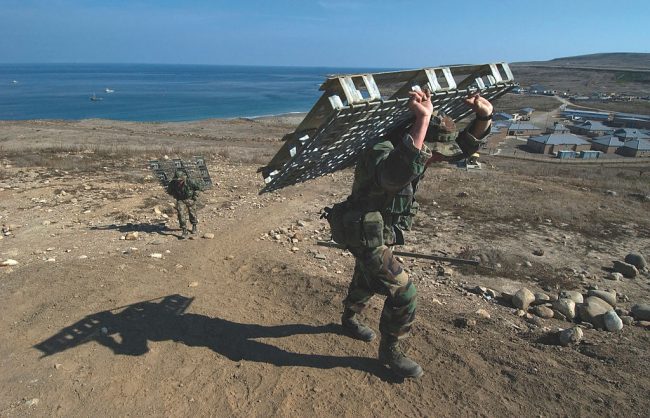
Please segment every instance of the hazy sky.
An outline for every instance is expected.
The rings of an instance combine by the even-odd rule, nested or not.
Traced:
[[[268,0],[0,0],[0,63],[80,62],[223,64],[400,68],[462,63],[543,60],[559,57],[601,52],[650,52],[650,6],[647,0],[519,0],[489,1],[467,0],[438,1],[428,0],[385,1],[377,0]]]

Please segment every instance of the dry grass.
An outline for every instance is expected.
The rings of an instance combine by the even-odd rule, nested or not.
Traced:
[[[511,94],[507,94],[500,98],[494,103],[495,111],[500,112],[515,113],[525,107],[532,107],[538,112],[544,112],[553,110],[557,108],[561,105],[560,101],[553,97],[547,96],[535,96]]]
[[[434,199],[443,210],[447,210],[469,222],[483,225],[482,233],[490,234],[489,225],[493,223],[508,224],[521,228],[534,227],[541,225],[553,225],[559,228],[578,232],[588,237],[607,237],[611,239],[631,228],[650,234],[650,219],[647,215],[650,204],[629,194],[650,195],[650,171],[639,177],[639,168],[560,166],[552,164],[535,163],[492,157],[487,165],[492,167],[485,170],[467,172],[462,170],[440,171],[431,170],[427,181],[423,183],[419,192],[421,204],[425,209]],[[608,190],[616,191],[616,196],[606,194]],[[461,191],[467,192],[468,196],[458,197]]]

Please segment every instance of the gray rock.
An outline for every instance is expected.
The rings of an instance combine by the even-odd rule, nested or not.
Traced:
[[[542,318],[549,319],[549,318],[553,318],[554,314],[553,310],[552,309],[545,306],[535,306],[533,310],[536,315]]]
[[[631,314],[636,320],[641,321],[650,321],[650,304],[644,303],[634,305],[631,309]]]
[[[565,321],[567,320],[566,316],[557,310],[553,309],[554,316],[553,317],[559,320]]]
[[[603,320],[604,324],[606,330],[612,332],[617,332],[622,330],[624,325],[622,321],[613,309],[604,314]]]
[[[576,291],[566,290],[562,290],[559,295],[559,299],[569,299],[576,303],[576,304],[580,304],[584,302],[584,300],[583,296],[580,292]]]
[[[639,270],[645,269],[647,267],[647,263],[645,259],[642,254],[636,253],[629,253],[625,258],[625,262],[634,266]]]
[[[634,265],[624,262],[618,260],[613,262],[613,267],[615,271],[621,273],[625,277],[630,278],[635,278],[638,274],[638,269]]]
[[[613,311],[613,307],[600,298],[593,296],[587,298],[583,304],[579,306],[579,315],[581,320],[592,324],[596,328],[604,328],[604,314],[609,311]]]
[[[606,279],[616,281],[622,281],[624,276],[620,273],[618,272],[611,272],[610,274],[606,276]]]
[[[512,304],[516,307],[525,311],[535,299],[535,295],[527,288],[521,288],[513,295],[512,300]]]
[[[584,334],[581,328],[577,327],[571,327],[573,328],[566,329],[560,332],[559,336],[560,344],[564,346],[579,344],[582,339]]]
[[[603,300],[613,307],[615,307],[617,302],[616,293],[615,291],[593,290],[589,290],[588,292],[588,296],[594,296],[599,298]]]
[[[623,324],[628,326],[634,324],[634,318],[631,316],[620,316],[620,318]]]
[[[551,300],[550,296],[544,293],[539,292],[535,292],[537,293],[534,293],[535,299],[532,304],[535,305],[539,305],[550,302]]]
[[[576,304],[572,299],[562,298],[557,301],[553,303],[553,308],[557,311],[561,313],[565,318],[571,321],[576,317]]]

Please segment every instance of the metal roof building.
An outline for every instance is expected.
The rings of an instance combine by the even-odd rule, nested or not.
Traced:
[[[572,134],[566,133],[552,133],[548,134],[530,137],[527,142],[527,146],[532,152],[543,153],[555,153],[566,150],[581,152],[579,151],[589,150],[591,144],[584,139]]]
[[[636,157],[650,157],[650,140],[646,139],[638,139],[624,142],[624,145],[618,148],[617,153],[625,156]]]

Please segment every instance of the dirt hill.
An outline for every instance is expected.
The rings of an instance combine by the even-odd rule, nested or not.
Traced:
[[[514,64],[515,66],[520,65],[537,65],[560,66],[573,66],[603,68],[628,68],[650,70],[650,53],[630,53],[621,52],[617,53],[601,53],[559,58],[546,61],[524,62]]]
[[[421,379],[401,381],[375,361],[378,345],[349,339],[338,326],[342,301],[355,263],[348,252],[316,246],[317,240],[329,238],[327,226],[318,216],[322,207],[346,198],[353,176],[349,170],[261,196],[262,181],[256,171],[280,146],[279,138],[296,124],[290,120],[236,120],[173,124],[146,124],[99,121],[67,122],[0,122],[0,223],[4,224],[0,248],[0,261],[15,260],[18,264],[0,268],[0,367],[0,416],[535,416],[644,416],[650,408],[650,334],[642,321],[608,333],[583,323],[584,340],[567,348],[558,344],[558,330],[579,325],[558,319],[546,319],[515,309],[506,296],[523,287],[555,297],[561,289],[617,291],[619,313],[624,316],[635,303],[649,302],[650,277],[643,273],[632,279],[610,280],[612,263],[633,251],[650,256],[648,163],[612,167],[545,164],[497,157],[484,157],[485,170],[465,171],[448,165],[430,169],[420,191],[421,210],[404,251],[482,259],[480,269],[403,257],[401,261],[418,287],[419,309],[413,336],[404,342],[409,353],[426,371]],[[171,201],[146,168],[148,159],[204,154],[216,186],[201,195],[199,234],[191,240],[181,240]],[[376,330],[382,302],[377,296],[364,318]]]

